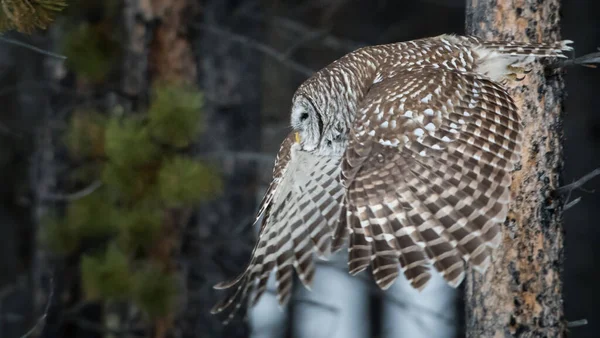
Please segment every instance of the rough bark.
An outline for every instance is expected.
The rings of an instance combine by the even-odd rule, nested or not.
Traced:
[[[562,270],[563,252],[562,206],[555,192],[560,183],[563,163],[562,144],[562,103],[564,96],[563,78],[555,71],[549,71],[541,64],[535,64],[531,73],[521,82],[509,84],[509,91],[516,101],[522,116],[524,140],[520,166],[513,175],[511,212],[503,228],[503,239],[501,247],[497,250],[491,267],[483,275],[476,272],[469,273],[466,287],[467,337],[560,337],[565,335],[566,329],[563,311],[561,274]],[[559,0],[538,1],[534,0],[468,0],[467,5],[467,33],[490,39],[501,39],[536,42],[560,40],[559,21]]]

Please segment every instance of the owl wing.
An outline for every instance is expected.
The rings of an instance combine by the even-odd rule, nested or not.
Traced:
[[[490,248],[497,246],[500,240],[499,223],[504,221],[508,211],[510,175],[520,151],[520,118],[513,100],[501,86],[476,74],[428,67],[394,71],[379,78],[366,95],[359,110],[342,163],[342,183],[347,188],[346,213],[347,230],[339,228],[334,233],[334,247],[349,236],[349,268],[351,273],[357,273],[370,265],[378,286],[385,290],[398,276],[398,262],[407,279],[418,289],[424,287],[430,277],[429,266],[433,265],[451,285],[458,286],[464,277],[464,260],[483,271],[490,262]]]
[[[340,202],[345,192],[339,180],[341,168],[341,159],[318,156],[299,150],[299,146],[294,140],[294,135],[290,134],[282,143],[274,168],[273,179],[261,203],[258,214],[263,216],[258,241],[251,256],[251,260],[245,271],[231,282],[221,283],[214,287],[218,289],[234,288],[233,292],[212,308],[212,313],[227,312],[225,322],[229,321],[251,294],[255,291],[254,302],[265,292],[270,273],[276,269],[277,298],[280,304],[284,304],[289,300],[292,289],[293,270],[295,269],[302,283],[308,288],[313,280],[314,272],[313,255],[326,256],[330,250],[332,231],[340,217]]]

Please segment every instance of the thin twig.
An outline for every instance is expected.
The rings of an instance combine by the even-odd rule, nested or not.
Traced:
[[[51,193],[43,195],[43,199],[47,201],[71,201],[80,199],[89,195],[95,191],[104,184],[100,181],[95,181],[87,187],[81,190],[74,193],[68,194],[51,194]]]
[[[579,319],[581,320],[569,321],[567,324],[567,326],[568,328],[572,328],[584,326],[588,324],[588,320],[586,319]]]
[[[324,31],[315,31],[307,33],[305,36],[299,39],[293,44],[285,50],[282,54],[287,58],[291,57],[295,52],[303,46],[312,41],[314,41],[320,38],[326,34],[327,32],[323,30]]]
[[[574,200],[570,202],[569,202],[563,207],[563,211],[565,211],[571,208],[581,201],[581,199],[583,198],[579,197]]]
[[[0,41],[10,44],[25,48],[41,54],[44,55],[56,58],[62,60],[66,60],[67,58],[68,57],[62,55],[51,52],[37,47],[27,43],[9,38],[2,36],[0,36]]]
[[[43,330],[45,323],[46,325],[46,320],[52,301],[54,294],[54,279],[52,276],[50,279],[50,292],[48,296],[46,307],[45,306],[44,312],[33,327],[22,336],[19,338],[27,338],[33,334],[41,323],[41,330]]]
[[[578,188],[579,188],[587,182],[589,181],[600,174],[600,168],[598,168],[582,177],[578,180],[574,182],[564,186],[557,188],[557,192],[561,193],[561,194],[570,192]]]
[[[301,64],[286,57],[284,53],[280,52],[273,48],[258,41],[249,38],[243,35],[237,34],[213,25],[199,24],[195,24],[194,27],[225,37],[231,41],[236,42],[258,51],[268,56],[295,71],[306,76],[311,76],[315,71]]]
[[[293,296],[291,299],[291,306],[295,306],[300,304],[304,304],[320,308],[332,313],[336,313],[336,314],[340,312],[340,308],[336,306],[327,304],[319,301],[303,297],[297,297]],[[270,295],[277,296],[277,290],[270,288],[265,289],[265,293]]]
[[[275,16],[273,17],[268,17],[264,14],[250,13],[241,13],[252,20],[267,22],[273,25],[304,36],[309,36],[322,31],[302,24],[296,21],[282,17]],[[316,41],[320,41],[323,46],[340,51],[349,52],[368,45],[365,43],[341,38],[328,34],[321,34],[320,38]]]
[[[557,67],[566,67],[578,65],[592,68],[596,68],[599,63],[600,65],[600,52],[590,53],[573,59],[561,60],[557,62]]]

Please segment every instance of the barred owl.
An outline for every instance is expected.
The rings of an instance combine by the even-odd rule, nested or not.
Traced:
[[[229,320],[254,291],[254,302],[264,293],[270,273],[275,269],[278,301],[284,305],[290,297],[294,270],[303,284],[309,288],[314,275],[314,255],[324,258],[348,241],[348,262],[350,273],[355,274],[370,267],[376,283],[382,289],[388,288],[401,272],[417,290],[425,287],[434,268],[452,286],[457,287],[465,277],[466,263],[483,272],[491,261],[492,249],[500,244],[500,225],[506,218],[510,197],[511,171],[518,160],[522,141],[520,116],[513,100],[503,86],[505,81],[514,80],[526,64],[538,57],[564,57],[571,41],[543,44],[485,41],[475,37],[443,35],[413,41],[361,48],[344,56],[313,75],[298,88],[293,98],[291,112],[292,131],[283,142],[275,163],[273,179],[260,206],[257,221],[262,217],[259,239],[246,270],[235,280],[214,286],[219,289],[236,287],[231,294],[213,308],[213,314],[227,310]]]

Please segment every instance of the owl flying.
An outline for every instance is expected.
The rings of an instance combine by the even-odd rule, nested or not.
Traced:
[[[213,313],[226,312],[228,322],[253,292],[255,303],[264,292],[270,273],[276,271],[278,302],[283,305],[290,299],[294,269],[304,286],[310,287],[315,271],[313,256],[326,257],[348,241],[348,262],[350,274],[356,274],[370,266],[376,283],[382,289],[387,289],[402,272],[411,285],[419,290],[426,286],[433,268],[454,288],[464,279],[466,264],[484,272],[491,260],[492,249],[500,244],[501,234],[500,224],[506,219],[510,197],[511,172],[519,159],[522,141],[520,116],[514,101],[503,85],[523,72],[523,66],[539,57],[566,58],[563,52],[572,50],[569,40],[547,44],[489,41],[470,36],[443,35],[435,37],[393,44],[364,47],[344,56],[313,75],[298,88],[292,100],[291,123],[293,130],[283,142],[275,162],[273,179],[260,205],[257,221],[262,217],[260,233],[249,264],[245,271],[233,281],[214,286],[219,289],[235,287],[232,293],[213,308]]]

